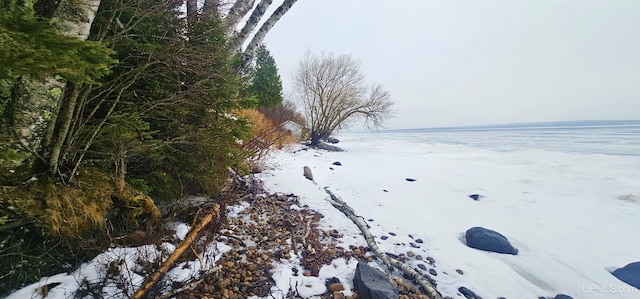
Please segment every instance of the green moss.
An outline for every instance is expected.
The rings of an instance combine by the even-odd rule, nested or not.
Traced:
[[[51,89],[50,88],[49,92],[51,96],[51,97],[56,98],[60,97],[62,94],[62,90],[60,88],[56,87]]]

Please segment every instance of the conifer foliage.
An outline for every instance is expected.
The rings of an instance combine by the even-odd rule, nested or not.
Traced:
[[[261,44],[256,53],[256,61],[255,72],[253,75],[251,90],[254,92],[258,99],[258,106],[262,108],[271,108],[282,102],[282,84],[275,61],[265,46]]]
[[[205,1],[206,6],[185,17],[181,1],[143,0],[100,0],[87,41],[66,36],[54,24],[52,16],[63,14],[59,9],[64,5],[81,5],[79,1],[48,1],[32,1],[0,1],[0,124],[0,221],[0,255],[10,257],[0,261],[0,269],[10,269],[10,274],[1,273],[0,295],[22,284],[62,270],[57,265],[70,265],[91,255],[118,236],[139,228],[159,216],[156,203],[175,201],[188,194],[213,196],[220,193],[230,168],[239,168],[246,158],[255,154],[239,143],[250,138],[250,124],[234,112],[256,106],[252,98],[244,98],[242,90],[247,84],[237,70],[242,68],[244,61],[229,46],[229,28],[214,1]],[[281,89],[269,90],[280,85],[273,59],[264,48],[259,74],[266,71],[265,85],[260,87],[267,106],[281,100]],[[30,133],[38,141],[27,147],[21,135],[28,126],[20,126],[15,119],[36,119],[43,127]],[[73,219],[74,227],[84,228],[70,235],[50,224],[59,220]],[[62,215],[53,221],[47,216]],[[47,105],[36,105],[44,100]]]

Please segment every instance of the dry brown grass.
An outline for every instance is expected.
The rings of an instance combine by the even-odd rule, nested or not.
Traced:
[[[100,231],[104,229],[108,211],[112,204],[108,179],[98,178],[90,188],[83,188],[55,185],[51,183],[45,184],[34,183],[27,189],[18,189],[2,199],[3,205],[9,205],[16,214],[32,221],[36,226],[40,228],[43,234],[68,239],[80,238],[88,232]],[[88,184],[83,180],[84,185]]]
[[[0,192],[0,203],[4,208],[11,207],[9,211],[0,211],[7,215],[13,214],[12,218],[19,217],[29,220],[42,230],[42,234],[65,239],[77,239],[96,234],[110,234],[113,227],[107,227],[107,221],[115,221],[109,218],[115,209],[122,210],[118,214],[123,217],[122,221],[130,224],[145,213],[149,214],[150,218],[158,218],[160,214],[151,199],[133,189],[128,188],[123,192],[117,193],[113,179],[106,175],[92,169],[82,169],[79,173],[76,184],[67,186],[59,184],[33,182],[28,188],[12,188],[11,192]],[[136,228],[129,225],[129,228]]]
[[[81,168],[74,183],[70,185],[40,181],[30,181],[17,186],[0,186],[0,258],[0,269],[11,269],[0,275],[0,297],[23,284],[36,281],[41,277],[68,270],[78,263],[91,258],[116,241],[125,241],[128,234],[135,229],[150,227],[160,215],[152,199],[132,188],[127,187],[121,192],[117,192],[113,178],[92,168]]]
[[[38,215],[38,220],[41,227],[47,227],[50,234],[76,238],[80,237],[91,231],[101,231],[104,229],[108,211],[112,204],[112,201],[108,193],[104,191],[94,190],[89,191],[68,187],[57,188],[51,184],[46,186],[46,193],[44,215]]]
[[[246,109],[236,112],[237,115],[246,119],[252,125],[251,136],[248,140],[242,140],[245,148],[255,153],[258,160],[272,148],[282,148],[287,145],[299,141],[286,130],[276,125],[263,114],[255,109]]]

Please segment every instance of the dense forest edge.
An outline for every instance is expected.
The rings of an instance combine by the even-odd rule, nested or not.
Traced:
[[[186,195],[204,196],[215,202],[225,203],[225,189],[232,177],[251,173],[255,163],[269,150],[297,140],[282,125],[288,122],[303,123],[302,117],[291,104],[282,101],[282,86],[275,61],[261,40],[272,25],[296,1],[285,1],[261,28],[256,26],[265,11],[251,12],[246,0],[229,3],[187,1],[186,6],[180,1],[113,1],[64,1],[3,1],[0,5],[0,188],[0,268],[7,270],[0,274],[0,296],[42,277],[72,269],[112,245],[137,245],[142,241],[129,237],[136,232],[146,232],[146,236],[159,235],[162,222],[177,219],[192,222],[193,211],[186,210],[182,202]],[[245,26],[258,31],[251,40],[248,32],[234,30],[241,17],[250,13],[252,18]],[[238,48],[246,41],[250,41],[244,52]]]

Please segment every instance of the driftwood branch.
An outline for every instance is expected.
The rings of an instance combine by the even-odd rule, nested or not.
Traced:
[[[200,279],[194,281],[184,285],[181,287],[173,290],[169,292],[156,297],[156,299],[167,299],[172,297],[178,294],[188,290],[193,289],[199,285],[203,282],[204,282],[207,277],[215,272],[220,270],[222,267],[218,266],[211,269],[210,269],[203,274],[202,274]]]
[[[384,264],[387,268],[388,272],[392,271],[394,267],[402,271],[406,274],[415,279],[415,281],[423,287],[430,299],[441,299],[440,294],[435,289],[431,283],[428,274],[421,274],[405,264],[397,260],[389,259],[385,253],[379,248],[362,217],[357,216],[354,210],[326,187],[325,186],[325,191],[329,194],[330,198],[329,202],[337,209],[347,216],[351,220],[356,224],[363,234],[371,250]]]
[[[386,255],[379,247],[375,241],[374,237],[369,230],[366,223],[362,219],[355,214],[354,210],[338,197],[331,192],[326,186],[325,191],[329,194],[331,198],[330,203],[344,214],[351,220],[356,224],[363,234],[369,246],[373,253],[381,259],[386,267],[389,274],[393,269],[393,267]]]
[[[207,226],[211,222],[219,215],[220,205],[215,204],[210,212],[205,215],[189,232],[183,241],[167,259],[162,264],[156,271],[146,278],[141,286],[130,299],[142,299],[149,291],[171,267],[178,259],[193,243],[197,238],[201,230]]]

